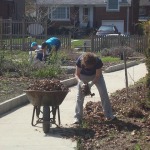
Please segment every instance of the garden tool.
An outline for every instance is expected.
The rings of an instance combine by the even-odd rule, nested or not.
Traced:
[[[95,93],[91,93],[91,91],[87,82],[81,89],[82,93],[84,93],[85,96],[91,95],[91,97],[95,95]]]

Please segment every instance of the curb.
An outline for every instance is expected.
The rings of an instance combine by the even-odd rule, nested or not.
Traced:
[[[103,71],[104,73],[108,73],[121,70],[125,68],[124,65],[124,63],[119,64],[115,65],[109,67]],[[133,60],[135,61],[133,61],[127,62],[126,67],[127,65],[127,68],[137,65],[140,63],[144,63],[145,61],[145,59],[142,59],[138,61]],[[67,74],[71,74],[75,72],[75,66],[62,66],[62,70],[63,68]]]
[[[28,103],[28,100],[25,93],[23,94],[8,100],[0,104],[0,115],[1,115],[10,111],[17,107],[22,106]]]
[[[125,68],[124,63],[123,63],[121,64],[120,64],[108,67],[108,68],[103,72],[108,73],[121,70]],[[126,67],[127,65],[127,68],[140,64],[136,61],[130,61],[132,62],[127,62]]]
[[[73,86],[77,84],[77,81],[75,77],[73,78],[67,79],[59,82],[63,83],[65,86],[69,87]]]
[[[76,67],[74,66],[63,66],[60,68],[64,69],[67,74],[71,74],[75,72]]]
[[[23,106],[29,103],[29,101],[26,95],[26,93],[23,94],[8,100],[2,103],[0,103],[0,116],[18,107]],[[68,87],[69,87],[73,86],[77,84],[77,81],[75,77],[73,78],[68,79],[61,81],[60,82],[62,83]]]

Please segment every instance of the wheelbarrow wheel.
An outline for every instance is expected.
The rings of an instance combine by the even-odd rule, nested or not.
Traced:
[[[43,106],[43,129],[44,133],[48,133],[50,128],[50,110],[49,106]]]

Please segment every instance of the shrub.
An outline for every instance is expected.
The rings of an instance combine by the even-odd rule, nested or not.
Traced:
[[[146,57],[146,65],[148,72],[146,76],[146,83],[148,90],[149,88],[148,93],[148,98],[150,102],[150,48],[148,48],[145,53]]]
[[[39,61],[39,64],[31,64],[28,60],[28,56],[29,58],[28,52],[16,51],[11,52],[7,51],[6,53],[2,54],[0,54],[0,75],[6,75],[11,77],[11,76],[15,74],[15,76],[20,77],[22,76],[27,77],[41,77],[39,78],[50,77],[48,78],[56,77],[62,73],[61,64],[63,60],[64,62],[67,58],[67,56],[65,52],[58,51],[57,55],[54,54],[50,56],[45,64],[43,66],[43,63]]]
[[[126,52],[126,56],[128,57],[132,57],[134,54],[134,50],[132,48],[128,47],[127,47],[124,49],[124,47],[111,47],[113,48],[106,49],[106,48],[101,51],[101,55],[104,56],[121,57],[120,56],[123,52],[123,50],[127,51]]]

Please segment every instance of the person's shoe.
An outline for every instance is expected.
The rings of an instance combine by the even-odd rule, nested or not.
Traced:
[[[118,120],[116,116],[112,118],[107,118],[106,121],[109,122],[117,121]]]
[[[80,120],[76,118],[73,123],[74,124],[80,124]]]

